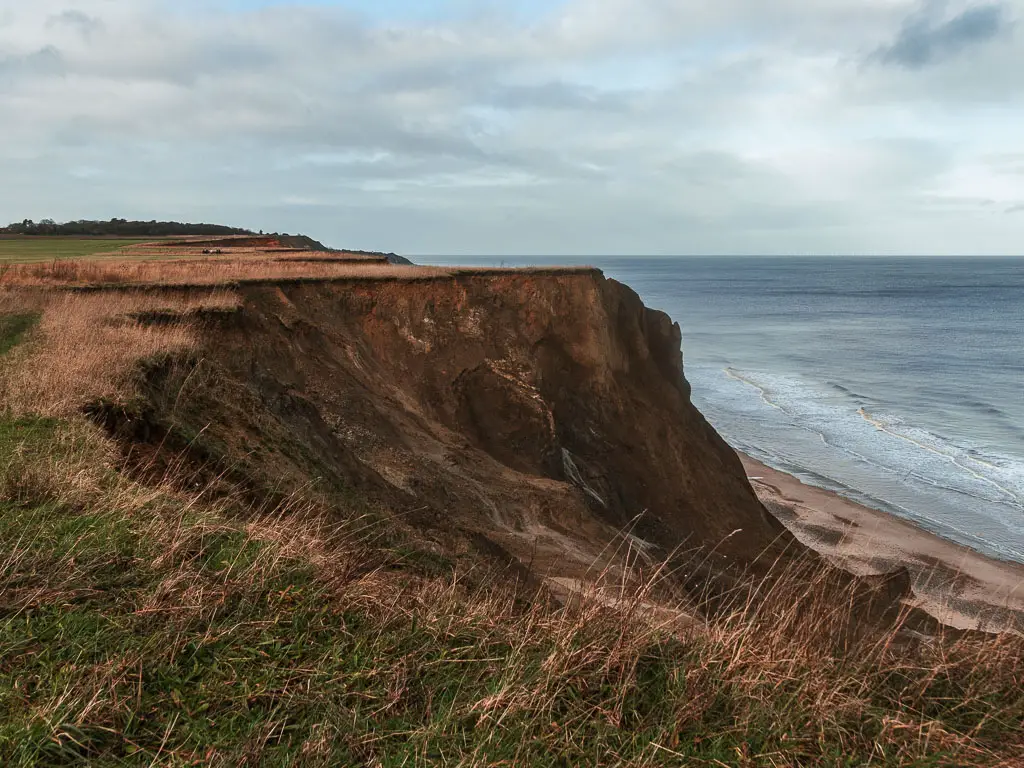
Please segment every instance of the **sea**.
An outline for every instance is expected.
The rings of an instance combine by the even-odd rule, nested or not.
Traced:
[[[649,306],[667,312],[682,328],[685,375],[692,385],[694,403],[733,446],[772,467],[876,509],[905,518],[934,533],[999,559],[1024,563],[1024,258],[724,257],[501,257],[420,257],[416,262],[449,265],[520,266],[585,263],[634,288]]]

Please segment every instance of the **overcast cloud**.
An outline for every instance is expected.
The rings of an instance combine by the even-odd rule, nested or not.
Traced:
[[[875,0],[577,0],[512,4],[463,0],[289,3],[146,0],[0,0],[0,219],[165,218],[214,221],[268,230],[305,232],[338,246],[394,250],[408,254],[807,253],[1022,253],[1024,247],[1024,0],[986,2]]]

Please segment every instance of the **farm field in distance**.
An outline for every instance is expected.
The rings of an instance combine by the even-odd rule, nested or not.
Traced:
[[[2,236],[0,240],[0,263],[18,263],[87,258],[110,255],[115,257],[118,252],[128,247],[156,241],[162,238],[45,237],[33,236]]]

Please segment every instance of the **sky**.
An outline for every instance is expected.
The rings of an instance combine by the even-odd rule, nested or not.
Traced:
[[[787,254],[1024,254],[1024,0],[547,0],[307,0],[0,0],[0,220],[110,218],[204,221],[314,236],[330,245],[422,255]]]

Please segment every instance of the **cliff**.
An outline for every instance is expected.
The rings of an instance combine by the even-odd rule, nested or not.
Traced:
[[[740,573],[766,552],[769,562],[791,539],[757,501],[738,458],[691,404],[682,366],[679,328],[665,314],[647,309],[633,291],[592,269],[538,272],[463,272],[452,275],[243,285],[239,310],[205,319],[201,351],[184,363],[150,369],[146,383],[151,443],[188,449],[202,461],[221,456],[237,479],[279,489],[313,487],[326,494],[352,494],[414,527],[433,552],[469,547],[512,561],[539,577],[574,578],[623,561],[628,548],[654,562],[675,554],[714,550],[703,562],[718,573]],[[114,430],[127,428],[108,416]]]

